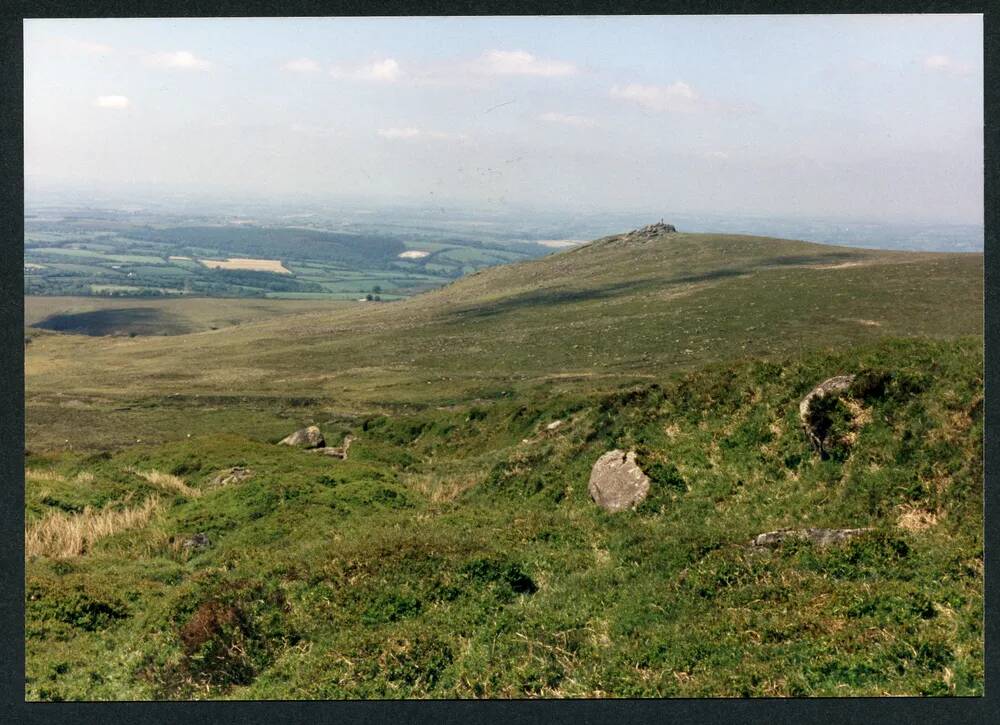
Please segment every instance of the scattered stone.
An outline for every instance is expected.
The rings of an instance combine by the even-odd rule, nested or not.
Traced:
[[[338,458],[343,460],[347,459],[350,445],[356,438],[352,435],[348,434],[344,439],[342,446],[338,447],[328,447],[314,448],[311,452]]]
[[[628,237],[633,238],[651,239],[667,233],[676,233],[676,228],[671,224],[665,224],[661,218],[660,222],[648,225],[632,231],[627,234]]]
[[[808,540],[818,546],[823,547],[842,543],[871,529],[864,528],[829,529],[825,528],[808,528],[806,529],[785,529],[759,534],[751,541],[751,546],[761,548],[775,548],[781,545],[785,540],[792,539]]]
[[[637,464],[635,451],[625,452],[616,449],[602,455],[593,466],[588,487],[589,495],[599,506],[612,513],[636,507],[640,503],[647,497],[651,481]]]
[[[325,441],[319,428],[313,425],[295,432],[280,441],[278,445],[285,445],[307,449],[318,448],[325,446]]]
[[[208,548],[211,544],[210,539],[203,533],[199,532],[185,539],[181,544],[184,549],[200,550]]]
[[[218,486],[225,486],[242,482],[252,477],[254,473],[251,469],[237,466],[224,471],[219,474],[209,482],[209,486],[215,487]]]
[[[817,400],[832,396],[837,397],[842,395],[848,390],[855,379],[855,375],[839,375],[830,378],[821,383],[811,390],[801,401],[799,407],[800,419],[812,445],[821,455],[825,454],[824,443],[827,431],[825,430],[824,421],[817,421],[812,414],[813,403]]]

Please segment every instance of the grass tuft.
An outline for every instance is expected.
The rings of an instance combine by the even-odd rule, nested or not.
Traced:
[[[190,498],[197,498],[201,496],[201,491],[188,486],[183,479],[175,475],[166,473],[156,470],[143,471],[130,467],[127,471],[136,475],[144,479],[151,484],[160,488],[169,493],[179,493],[184,496]]]
[[[39,522],[28,527],[25,532],[25,555],[28,560],[36,557],[67,558],[85,555],[97,541],[120,532],[145,526],[152,516],[160,507],[160,499],[154,496],[147,499],[141,504],[130,508],[95,510],[87,506],[80,514],[49,513]]]

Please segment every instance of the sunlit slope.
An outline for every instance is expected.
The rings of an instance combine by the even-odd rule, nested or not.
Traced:
[[[359,305],[342,311],[306,313],[233,328],[158,339],[122,339],[45,335],[33,342],[26,352],[27,392],[39,401],[59,392],[134,398],[165,395],[304,396],[333,401],[344,407],[411,401],[440,402],[482,396],[545,380],[590,380],[610,383],[747,355],[777,355],[815,347],[838,347],[890,336],[947,337],[982,333],[983,255],[881,252],[758,237],[705,234],[667,234],[656,238],[612,237],[542,259],[482,271],[442,289],[400,303]]]

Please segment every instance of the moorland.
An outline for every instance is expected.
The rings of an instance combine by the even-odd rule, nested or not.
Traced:
[[[741,235],[654,232],[611,235],[543,257],[467,271],[448,285],[385,304],[265,299],[249,313],[208,298],[149,300],[148,331],[105,336],[26,328],[26,695],[28,699],[793,696],[982,694],[982,597],[983,255],[881,251]],[[590,499],[587,479],[596,460],[611,449],[632,450],[651,480],[650,496],[633,510],[608,514]],[[832,445],[819,453],[803,430],[798,402],[821,381],[843,373],[857,376],[846,396],[826,409]],[[807,527],[865,530],[842,545],[823,546],[791,536],[772,548],[751,545],[759,533]],[[319,426],[330,447],[354,437],[346,460],[275,443],[307,424]],[[245,241],[210,254],[286,260]],[[156,335],[158,313],[187,321]],[[60,313],[57,304],[31,314],[28,323]]]

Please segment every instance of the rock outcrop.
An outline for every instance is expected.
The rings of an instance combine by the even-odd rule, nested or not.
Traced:
[[[813,406],[818,400],[829,397],[838,397],[844,394],[850,387],[855,379],[855,375],[838,375],[825,380],[810,391],[801,401],[799,407],[800,419],[810,441],[814,447],[821,455],[825,453],[824,445],[828,426],[828,421],[818,418],[814,413]]]
[[[779,546],[785,541],[791,539],[807,540],[818,546],[822,547],[844,543],[852,538],[870,530],[866,528],[831,529],[825,528],[807,528],[805,529],[782,529],[757,535],[750,543],[751,547],[764,548],[775,548]]]
[[[588,487],[589,494],[594,501],[605,510],[612,513],[636,507],[648,496],[651,481],[636,463],[636,455],[633,450],[627,453],[616,449],[602,455],[593,466]]]
[[[356,438],[352,435],[348,434],[344,439],[342,445],[338,447],[328,447],[314,448],[311,452],[317,453],[346,460],[348,456],[349,449],[351,444]]]
[[[628,237],[634,238],[651,239],[667,233],[676,233],[676,228],[671,224],[666,224],[661,220],[660,222],[648,225],[632,231],[627,234]]]
[[[321,432],[317,426],[311,426],[296,431],[280,441],[278,445],[285,445],[307,449],[318,448],[325,446],[325,441]]]

